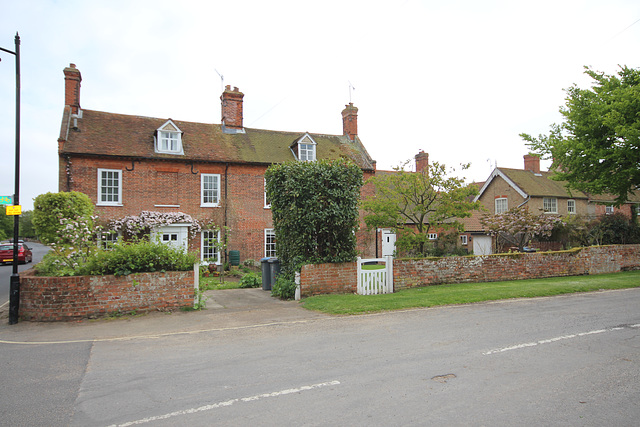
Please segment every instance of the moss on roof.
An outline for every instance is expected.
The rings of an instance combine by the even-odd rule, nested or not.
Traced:
[[[209,162],[213,161],[226,162],[269,164],[296,160],[290,146],[307,133],[301,132],[287,132],[245,128],[245,133],[228,134],[223,132],[221,125],[189,122],[172,120],[183,133],[182,140],[184,155],[177,155],[156,153],[154,149],[154,139],[155,131],[166,122],[168,118],[156,118],[83,110],[82,117],[77,119],[78,129],[69,131],[61,153],[95,155],[151,158]],[[317,144],[315,156],[319,159],[328,159],[349,158],[364,170],[374,170],[372,160],[358,138],[352,142],[347,136],[337,135],[309,134]]]
[[[542,172],[538,174],[528,170],[502,168],[498,168],[521,189],[530,196],[534,196],[542,197],[546,196],[550,197],[573,198],[588,198],[585,194],[576,190],[569,191],[566,187],[567,181],[556,181],[551,178],[554,172]]]

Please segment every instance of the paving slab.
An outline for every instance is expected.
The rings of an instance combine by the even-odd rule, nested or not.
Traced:
[[[133,339],[139,337],[147,337],[194,333],[202,331],[257,327],[273,324],[302,322],[330,316],[302,308],[298,301],[283,301],[270,296],[271,292],[255,289],[235,289],[208,291],[203,294],[206,298],[206,309],[198,311],[151,312],[143,314],[63,322],[32,322],[22,321],[15,325],[8,325],[8,306],[0,308],[0,342],[17,342],[29,344],[56,342],[72,342]]]

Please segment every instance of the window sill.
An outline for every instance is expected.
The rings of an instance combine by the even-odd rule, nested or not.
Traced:
[[[124,205],[120,203],[96,203],[96,206],[106,206],[121,207]]]
[[[200,207],[203,208],[211,208],[220,207],[220,204],[201,204]]]

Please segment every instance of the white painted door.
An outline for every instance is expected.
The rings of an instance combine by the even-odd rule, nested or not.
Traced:
[[[171,225],[169,226],[159,227],[156,232],[156,236],[159,242],[180,248],[188,249],[188,226],[175,226]]]
[[[477,235],[473,237],[473,255],[488,255],[492,254],[492,237],[484,235]]]
[[[396,234],[391,231],[387,229],[383,229],[381,233],[382,239],[382,257],[389,256],[393,256],[395,251]]]

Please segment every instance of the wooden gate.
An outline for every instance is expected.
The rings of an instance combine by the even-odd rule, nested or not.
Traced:
[[[358,258],[357,263],[357,293],[361,295],[370,295],[388,293],[393,293],[393,256],[385,256],[384,258],[368,259],[364,259]]]

